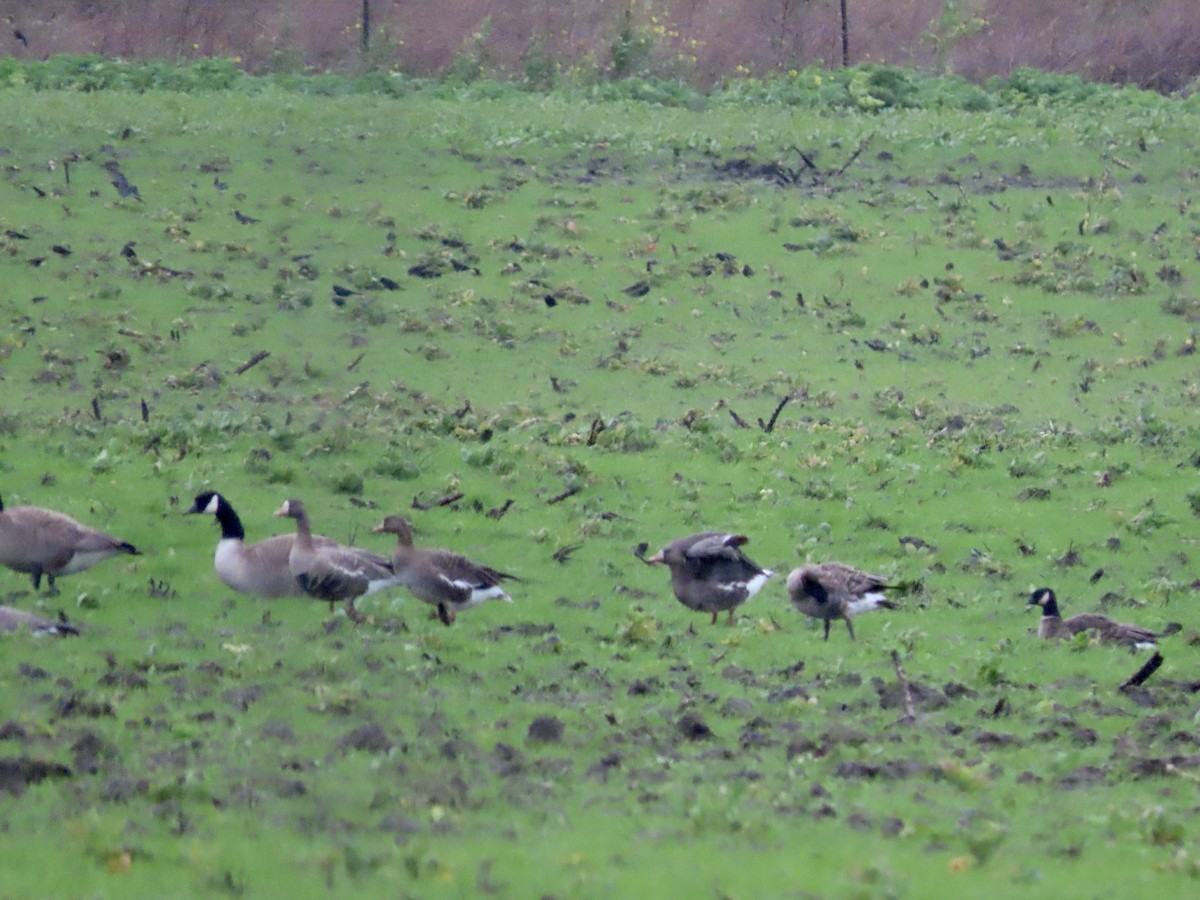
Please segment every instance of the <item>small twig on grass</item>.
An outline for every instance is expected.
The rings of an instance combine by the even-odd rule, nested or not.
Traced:
[[[908,679],[902,665],[898,651],[894,649],[891,652],[891,657],[901,691],[905,713],[904,717],[898,721],[901,723],[908,724],[915,723],[916,719],[915,709]]]
[[[428,502],[422,502],[418,496],[414,496],[412,502],[412,508],[421,511],[425,511],[437,507],[452,505],[466,495],[462,492],[456,492],[443,496],[442,498]]]
[[[819,168],[809,154],[794,145],[788,148],[793,151],[800,157],[803,162],[805,167],[820,175],[821,173]],[[797,177],[799,173],[794,173]],[[793,177],[793,182],[796,180]]]
[[[503,517],[515,502],[512,498],[508,498],[501,506],[490,508],[486,513],[487,517],[498,520]]]
[[[844,174],[863,152],[867,147],[869,143],[869,139],[863,139],[847,161],[838,169],[833,173],[840,176]]]
[[[761,429],[766,433],[771,433],[782,410],[791,399],[791,395],[787,395],[780,400],[768,421],[764,422],[762,418],[758,418],[758,423]]]
[[[586,446],[590,447],[595,445],[597,439],[600,434],[608,428],[600,418],[595,418],[591,424],[590,430],[586,442]]]
[[[741,428],[750,428],[751,426],[744,420],[730,407],[728,407],[730,415],[737,426]]]
[[[547,505],[554,505],[580,492],[582,487],[576,486],[571,486],[561,493],[551,498],[547,501]]]
[[[358,355],[346,368],[347,371],[354,371],[356,368],[365,357],[365,352]]]
[[[564,545],[559,548],[552,554],[552,558],[559,564],[565,564],[573,553],[582,547],[582,543]]]
[[[233,371],[235,375],[240,375],[252,368],[271,355],[269,351],[264,350],[256,353],[246,362]]]
[[[1160,652],[1155,652],[1153,656],[1144,664],[1125,682],[1118,688],[1123,691],[1130,688],[1140,686],[1152,676],[1161,666],[1165,659]]]

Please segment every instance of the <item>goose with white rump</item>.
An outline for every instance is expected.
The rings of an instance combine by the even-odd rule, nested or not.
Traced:
[[[287,499],[274,515],[295,519],[297,529],[296,536],[288,557],[289,571],[308,595],[329,602],[331,613],[336,602],[344,602],[347,617],[356,622],[363,621],[355,607],[354,600],[398,583],[391,562],[380,554],[340,544],[318,545],[311,531],[309,516],[303,503],[296,499]]]
[[[1037,634],[1042,639],[1055,641],[1071,638],[1082,632],[1094,634],[1102,644],[1114,644],[1133,649],[1150,649],[1155,647],[1158,639],[1177,633],[1183,628],[1180,623],[1170,622],[1159,632],[1140,626],[1119,622],[1099,613],[1082,613],[1063,620],[1059,609],[1055,592],[1051,588],[1041,587],[1031,593],[1027,605],[1040,607],[1042,611]]]
[[[79,630],[60,612],[58,619],[51,619],[23,610],[7,606],[0,606],[0,634],[25,630],[37,637],[79,635]]]
[[[646,564],[663,564],[669,567],[674,595],[686,608],[711,614],[711,623],[715,625],[720,612],[728,611],[728,624],[733,624],[735,610],[758,592],[774,572],[759,566],[747,557],[740,548],[750,541],[747,536],[720,532],[703,532],[678,539],[668,544],[651,557],[644,557],[645,545],[639,545],[635,554]]]
[[[895,588],[884,578],[838,562],[826,562],[798,567],[788,575],[787,588],[791,602],[802,614],[824,621],[824,640],[828,640],[831,621],[838,619],[844,620],[852,641],[855,637],[851,620],[862,613],[882,608],[895,610],[896,604],[885,598],[884,591]]]
[[[264,598],[299,597],[308,595],[290,570],[289,556],[296,538],[295,533],[272,536],[251,544],[245,544],[245,533],[240,517],[224,495],[213,491],[204,491],[197,495],[191,508],[184,514],[206,514],[214,516],[221,530],[221,537],[215,550],[214,567],[218,578],[230,588],[241,593]],[[319,535],[313,535],[314,546],[336,546],[336,541]]]
[[[400,516],[392,515],[386,518],[373,532],[396,534],[397,541],[391,564],[398,579],[415,597],[435,607],[441,621],[448,627],[452,624],[458,612],[477,606],[490,599],[513,602],[500,585],[503,580],[520,581],[515,576],[472,561],[464,556],[445,549],[415,549],[410,522]]]
[[[0,564],[16,571],[29,574],[35,591],[40,589],[41,578],[47,576],[49,595],[57,594],[56,578],[81,572],[108,558],[121,554],[141,555],[134,545],[87,526],[62,513],[34,506],[5,507],[0,499]]]

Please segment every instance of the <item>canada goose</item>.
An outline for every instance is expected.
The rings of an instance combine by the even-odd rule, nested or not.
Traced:
[[[131,544],[84,525],[61,513],[37,507],[23,506],[5,509],[0,499],[0,563],[16,571],[30,574],[35,592],[39,589],[42,576],[47,576],[49,594],[57,594],[56,578],[85,570],[110,557],[122,553],[139,555],[139,551]]]
[[[750,541],[746,536],[720,532],[705,532],[677,539],[652,556],[643,560],[646,564],[666,564],[670,570],[673,593],[686,608],[712,614],[712,624],[716,623],[719,612],[728,610],[728,623],[733,624],[735,609],[756,594],[774,573],[760,567],[743,554],[739,548]]]
[[[512,602],[511,597],[499,586],[502,579],[519,580],[514,576],[476,563],[461,555],[442,549],[414,549],[410,522],[400,516],[391,515],[385,518],[382,524],[373,529],[374,533],[389,533],[397,536],[392,565],[398,579],[415,597],[435,607],[439,617],[446,626],[451,625],[459,611],[474,607],[490,599]]]
[[[296,537],[294,533],[272,536],[249,545],[244,542],[245,532],[236,511],[223,495],[212,491],[206,491],[197,495],[192,506],[184,514],[207,514],[214,515],[221,529],[221,537],[215,550],[214,567],[220,580],[235,591],[264,598],[272,598],[307,595],[289,568],[288,558]],[[334,540],[314,534],[313,541],[315,546],[335,545]]]
[[[35,636],[53,635],[58,636],[79,635],[78,629],[68,621],[61,612],[57,620],[48,619],[26,611],[6,606],[0,606],[0,633],[8,633],[27,628]]]
[[[344,600],[347,616],[354,621],[362,621],[354,606],[355,599],[397,583],[391,562],[384,557],[364,550],[334,543],[318,547],[311,532],[309,517],[303,503],[295,499],[288,499],[274,515],[295,519],[297,526],[297,533],[288,557],[289,570],[307,594],[329,602],[331,611],[335,602]]]
[[[895,604],[887,600],[882,592],[894,586],[887,584],[885,579],[838,562],[827,562],[798,567],[789,573],[787,587],[791,602],[801,613],[824,621],[824,640],[828,640],[830,625],[833,620],[840,619],[845,622],[851,638],[856,639],[851,619],[862,613],[880,608],[895,609]]]
[[[1060,614],[1055,593],[1052,589],[1043,587],[1032,592],[1026,605],[1042,607],[1042,614],[1038,629],[1038,637],[1057,641],[1085,631],[1094,631],[1102,643],[1115,644],[1140,649],[1153,647],[1157,639],[1179,632],[1182,626],[1178,623],[1168,623],[1160,633],[1138,626],[1121,623],[1101,614],[1080,614],[1064,620]]]

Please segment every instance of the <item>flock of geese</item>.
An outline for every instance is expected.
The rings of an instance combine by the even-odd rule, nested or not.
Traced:
[[[391,558],[312,533],[308,512],[301,500],[287,499],[275,514],[295,521],[296,533],[278,535],[247,545],[241,519],[222,494],[205,490],[185,513],[214,515],[221,532],[213,562],[218,579],[237,592],[264,598],[307,596],[334,604],[342,603],[351,621],[364,621],[355,600],[397,585],[433,608],[444,625],[452,625],[458,613],[492,599],[512,602],[501,583],[521,579],[448,550],[415,548],[410,523],[401,516],[388,516],[372,531],[395,535],[396,544]],[[648,544],[640,544],[634,554],[648,565],[666,565],[674,595],[685,608],[710,614],[713,625],[724,611],[732,624],[735,610],[758,593],[775,572],[755,564],[741,549],[750,541],[745,535],[711,531],[676,539],[648,558]],[[52,510],[31,506],[5,508],[0,498],[0,565],[30,575],[36,592],[44,576],[53,596],[58,577],[83,571],[112,556],[140,553],[133,545]],[[789,599],[798,612],[823,622],[826,642],[832,621],[841,620],[854,640],[853,618],[871,610],[897,608],[885,592],[899,588],[882,577],[835,561],[795,567],[785,580]],[[1182,629],[1172,622],[1159,633],[1098,614],[1082,614],[1063,620],[1053,590],[1039,587],[1030,597],[1027,605],[1041,607],[1038,637],[1058,641],[1086,631],[1104,643],[1143,648]],[[62,613],[57,620],[7,606],[0,606],[0,633],[24,630],[40,635],[79,634]]]

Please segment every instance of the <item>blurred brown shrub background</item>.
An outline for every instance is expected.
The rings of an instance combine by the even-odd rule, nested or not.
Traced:
[[[0,2],[10,33],[1,34],[3,53],[30,59],[65,53],[147,58],[237,57],[248,71],[348,70],[366,65],[394,69],[416,75],[459,74],[551,78],[571,69],[579,76],[643,74],[684,79],[701,87],[746,74],[757,76],[815,65],[839,65],[842,54],[840,0],[444,0],[369,0],[369,48],[361,46],[363,0],[40,0],[36,2]],[[951,71],[976,80],[1026,66],[1167,91],[1185,89],[1200,76],[1200,8],[1196,0],[847,0],[850,63],[875,62]]]

